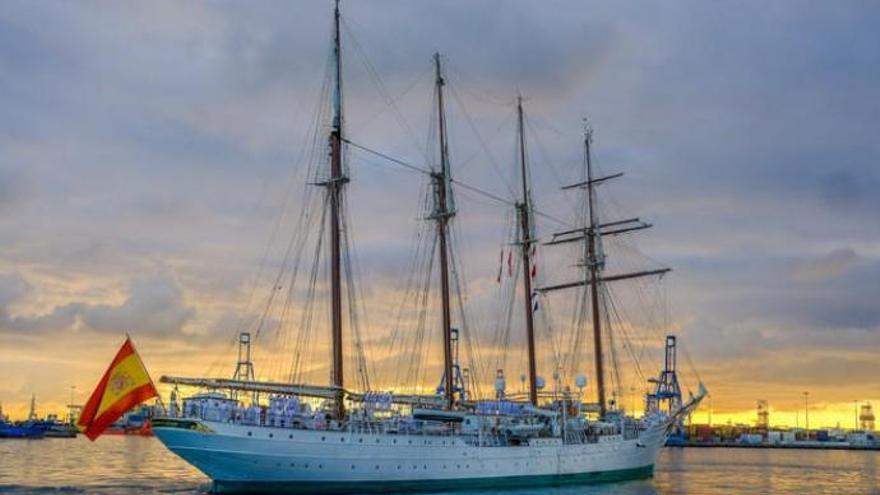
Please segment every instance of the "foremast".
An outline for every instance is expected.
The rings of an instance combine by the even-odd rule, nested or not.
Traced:
[[[521,251],[523,270],[523,289],[528,360],[529,400],[532,405],[538,405],[536,377],[536,359],[534,325],[533,300],[534,296],[531,283],[531,252],[534,241],[532,219],[532,212],[529,187],[525,145],[524,116],[522,97],[518,95],[517,100],[518,157],[520,169],[522,192],[521,200],[515,204],[520,223],[520,232],[519,243]]]
[[[433,184],[435,205],[431,217],[436,223],[438,241],[441,290],[441,302],[444,368],[444,396],[446,408],[451,409],[455,406],[455,378],[453,374],[453,355],[450,296],[448,230],[449,220],[456,214],[451,206],[450,172],[448,152],[448,143],[443,90],[445,83],[439,53],[434,53],[435,75],[435,86],[437,105],[440,161],[439,169],[435,168],[431,174]]]
[[[334,29],[333,48],[334,64],[333,115],[329,139],[330,155],[330,177],[326,184],[330,208],[330,258],[332,371],[331,382],[336,389],[334,409],[336,418],[341,420],[345,415],[342,329],[341,220],[341,211],[345,184],[348,180],[343,171],[343,149],[342,66],[339,0],[336,0],[334,15]]]

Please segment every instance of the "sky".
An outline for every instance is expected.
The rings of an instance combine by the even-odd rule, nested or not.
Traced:
[[[754,421],[756,400],[768,400],[773,423],[794,425],[808,390],[812,421],[852,426],[854,401],[880,400],[877,359],[880,348],[880,36],[880,4],[870,1],[697,2],[441,1],[343,1],[346,123],[349,139],[413,163],[424,164],[432,101],[432,53],[441,51],[449,82],[451,159],[455,177],[510,200],[514,175],[514,98],[522,93],[527,107],[534,201],[554,219],[571,219],[568,200],[557,188],[580,177],[583,117],[595,129],[594,156],[602,171],[627,173],[607,189],[622,210],[655,224],[638,238],[639,251],[674,271],[663,280],[671,312],[665,327],[677,333],[697,374],[711,392],[714,421]],[[231,371],[235,360],[230,343],[243,322],[253,322],[292,229],[303,194],[304,150],[328,60],[332,10],[329,2],[58,2],[9,0],[0,11],[0,361],[0,405],[15,417],[23,416],[34,393],[41,413],[60,412],[69,399],[82,403],[128,332],[154,377]],[[418,226],[421,177],[350,149],[349,205],[370,333],[392,326],[394,302],[403,294],[410,240]],[[467,301],[477,322],[492,327],[494,283],[509,208],[468,191],[459,191],[457,220],[468,281]],[[372,341],[378,368],[392,366],[381,337]],[[546,268],[547,282],[560,281],[568,268]],[[544,237],[561,227],[546,219],[537,230]],[[313,376],[326,376],[326,360],[314,359]],[[491,354],[491,330],[475,334]]]

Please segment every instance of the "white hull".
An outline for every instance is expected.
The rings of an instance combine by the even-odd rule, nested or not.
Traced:
[[[659,451],[666,439],[666,424],[659,424],[642,431],[636,439],[626,440],[619,436],[602,437],[595,443],[561,445],[559,439],[540,439],[523,446],[478,446],[469,444],[464,436],[374,434],[261,427],[194,420],[203,431],[173,427],[154,427],[155,434],[170,450],[199,469],[212,479],[218,491],[245,491],[271,487],[288,491],[365,491],[371,489],[428,489],[487,486],[594,482],[626,478],[651,476]]]

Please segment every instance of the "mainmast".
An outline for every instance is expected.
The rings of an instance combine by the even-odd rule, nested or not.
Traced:
[[[522,101],[522,97],[518,95],[517,102],[519,159],[521,175],[522,195],[521,201],[516,206],[520,222],[520,237],[519,242],[521,249],[523,272],[523,286],[526,332],[528,352],[529,400],[532,405],[537,405],[536,365],[534,327],[534,321],[531,279],[531,261],[530,252],[533,243],[531,221],[530,223],[531,210],[525,147],[524,119]]]
[[[587,126],[584,136],[587,200],[589,215],[589,227],[587,231],[587,253],[586,260],[587,270],[590,287],[590,305],[593,323],[593,331],[597,393],[597,399],[600,410],[600,417],[604,417],[606,412],[604,373],[604,360],[602,344],[602,333],[599,300],[600,274],[605,261],[597,255],[597,245],[600,234],[598,228],[595,187],[593,180],[590,146],[592,139],[592,130]]]
[[[588,221],[587,226],[555,233],[552,240],[545,244],[552,245],[583,241],[585,254],[584,264],[586,268],[584,280],[571,282],[540,288],[541,292],[588,286],[590,294],[590,306],[592,318],[597,396],[597,400],[601,417],[607,412],[604,368],[602,316],[604,309],[602,291],[603,283],[650,276],[662,275],[668,272],[670,268],[665,268],[609,275],[604,275],[605,257],[601,242],[602,236],[614,236],[649,228],[653,226],[635,218],[600,223],[597,206],[597,186],[609,180],[621,177],[622,173],[613,174],[601,177],[594,177],[591,157],[592,129],[587,127],[584,133],[584,152],[585,180],[562,188],[567,189],[579,188],[585,190]]]
[[[341,229],[340,212],[342,205],[344,184],[349,180],[343,173],[342,158],[343,124],[342,101],[342,69],[339,0],[336,0],[334,15],[334,46],[333,51],[335,67],[333,98],[333,117],[329,140],[330,150],[330,177],[326,184],[328,189],[330,208],[330,247],[331,323],[332,359],[332,385],[337,388],[335,410],[337,419],[342,419],[345,413],[343,392],[344,382],[343,368],[342,317],[341,242]]]
[[[447,134],[443,94],[443,89],[445,82],[441,68],[439,53],[434,53],[435,69],[435,81],[438,115],[438,124],[440,155],[440,168],[431,175],[434,187],[435,207],[431,218],[436,220],[439,251],[441,290],[441,304],[443,335],[445,399],[447,408],[452,408],[455,402],[454,387],[452,338],[449,275],[448,246],[448,227],[449,219],[455,214],[449,206],[450,200],[450,183]]]

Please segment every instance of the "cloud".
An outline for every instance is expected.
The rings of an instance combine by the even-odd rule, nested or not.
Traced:
[[[34,315],[10,315],[9,304],[21,298],[27,285],[21,277],[13,275],[0,276],[0,331],[25,334],[46,333],[59,334],[72,331],[89,330],[99,332],[144,334],[173,336],[182,334],[185,326],[196,314],[194,308],[186,304],[182,289],[173,274],[169,270],[155,275],[135,277],[130,283],[125,300],[119,304],[92,304],[81,302],[70,302],[56,306],[46,313]]]
[[[97,305],[89,307],[82,315],[83,323],[88,327],[98,331],[118,332],[123,331],[142,333],[171,335],[181,333],[186,323],[195,316],[195,309],[186,305],[181,286],[170,273],[157,276],[136,278],[132,281],[128,291],[128,298],[120,305]]]
[[[793,268],[793,275],[797,280],[808,281],[813,281],[822,280],[839,276],[843,274],[859,261],[860,257],[852,247],[845,247],[836,249],[821,257],[798,264]]]
[[[8,306],[24,297],[28,290],[29,286],[22,276],[16,273],[5,273],[0,275],[0,311],[5,311]]]

